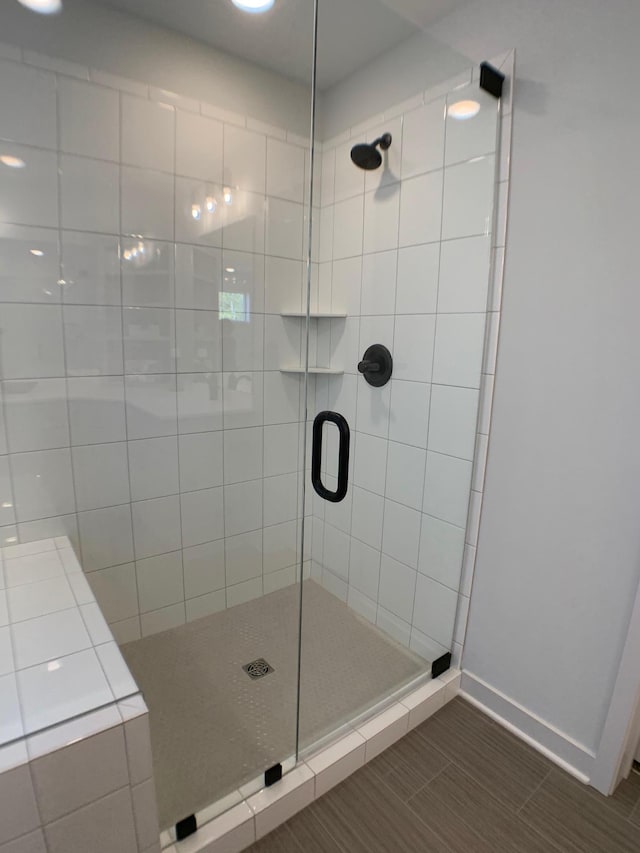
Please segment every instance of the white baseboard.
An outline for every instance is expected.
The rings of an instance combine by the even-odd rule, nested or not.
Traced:
[[[583,783],[589,784],[595,758],[595,754],[553,726],[468,671],[463,671],[461,682],[461,695],[493,719]]]

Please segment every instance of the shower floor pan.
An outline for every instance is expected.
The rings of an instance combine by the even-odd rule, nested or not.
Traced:
[[[162,829],[224,797],[295,752],[297,678],[299,585],[295,585],[162,633],[124,645],[121,650],[149,706],[155,780]],[[426,671],[429,663],[399,645],[316,583],[308,579],[304,586],[302,624],[300,748],[310,745]],[[260,678],[251,678],[243,667],[263,658],[272,670]]]

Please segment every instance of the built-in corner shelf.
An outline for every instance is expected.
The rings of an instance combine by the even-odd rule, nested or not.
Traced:
[[[344,375],[344,369],[309,366],[308,373],[318,375]],[[346,319],[347,313],[331,312],[310,312],[309,319]],[[280,368],[280,372],[285,373],[304,374],[306,369],[302,366],[296,366],[290,367],[284,366]],[[306,319],[307,312],[293,311],[291,312],[281,312],[282,318],[291,318]]]
[[[307,369],[309,374],[326,375],[344,375],[344,369],[317,367],[311,366]],[[280,372],[282,373],[305,374],[305,368],[301,366],[296,366],[292,367],[281,367]]]
[[[347,313],[331,312],[310,312],[309,317],[312,319],[344,319],[347,317]],[[306,312],[281,312],[281,317],[294,318],[306,318]]]

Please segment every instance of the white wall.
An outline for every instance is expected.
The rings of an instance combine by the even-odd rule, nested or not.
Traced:
[[[597,746],[619,661],[639,572],[640,444],[638,440],[640,397],[637,392],[640,337],[637,330],[640,305],[636,268],[639,112],[633,105],[637,99],[637,34],[640,30],[640,6],[623,0],[602,4],[592,0],[575,0],[559,5],[548,0],[480,0],[441,22],[434,35],[476,61],[515,45],[517,56],[510,209],[501,336],[485,499],[464,664],[472,673],[591,750]]]
[[[81,0],[65,0],[63,13],[52,17],[35,15],[14,2],[2,3],[0,40],[63,59],[149,83],[243,114],[307,135],[309,131],[310,101],[309,88],[181,35],[114,10]]]

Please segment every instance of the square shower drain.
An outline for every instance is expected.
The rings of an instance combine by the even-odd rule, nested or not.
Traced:
[[[261,658],[253,661],[243,666],[242,669],[253,679],[258,679],[263,677],[274,671],[274,670],[265,659]]]

